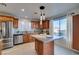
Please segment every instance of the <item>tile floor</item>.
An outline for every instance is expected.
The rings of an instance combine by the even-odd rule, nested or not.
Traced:
[[[57,55],[79,55],[79,53],[77,53],[69,49],[63,47],[55,44],[54,50],[54,54]]]
[[[29,43],[17,45],[12,48],[7,49],[3,50],[2,54],[5,55],[37,55],[37,54],[34,47],[34,42],[30,43]]]
[[[7,49],[3,50],[2,54],[5,55],[37,55],[37,54],[34,47],[34,42],[30,43],[29,43],[17,45],[12,48]],[[57,45],[55,45],[55,49],[54,52],[55,50],[54,54],[57,55],[77,55],[79,54],[70,50]]]

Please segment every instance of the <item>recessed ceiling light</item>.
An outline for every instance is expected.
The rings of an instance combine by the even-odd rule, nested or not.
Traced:
[[[37,14],[37,12],[34,12],[34,14]]]
[[[21,9],[22,12],[24,12],[24,9]]]

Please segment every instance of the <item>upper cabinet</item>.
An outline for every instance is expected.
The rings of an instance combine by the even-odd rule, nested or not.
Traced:
[[[14,17],[10,16],[8,16],[0,15],[0,22],[13,22],[13,26],[14,28],[18,28],[18,19]]]
[[[14,28],[18,28],[18,19],[17,18],[13,20],[13,26]]]
[[[0,15],[0,22],[7,22],[8,21],[12,22],[14,18],[15,17],[7,16]]]
[[[32,28],[39,28],[39,21],[32,21],[31,24]]]
[[[49,29],[49,20],[44,20],[46,21],[42,21],[42,25],[40,25],[40,21],[33,21],[31,22],[32,28],[40,28],[45,29]]]
[[[47,21],[43,21],[43,28],[45,29],[49,29],[49,20],[45,20]]]

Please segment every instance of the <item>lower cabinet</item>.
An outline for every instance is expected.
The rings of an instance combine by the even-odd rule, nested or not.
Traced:
[[[33,42],[34,40],[30,34],[24,34],[23,37],[23,41],[24,43]]]

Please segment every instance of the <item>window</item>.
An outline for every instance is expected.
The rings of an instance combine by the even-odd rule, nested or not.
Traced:
[[[66,33],[67,29],[67,21],[66,17],[61,17],[63,18],[58,18],[53,20],[53,30],[54,34],[53,34],[55,38],[61,38],[61,37],[65,38]]]

